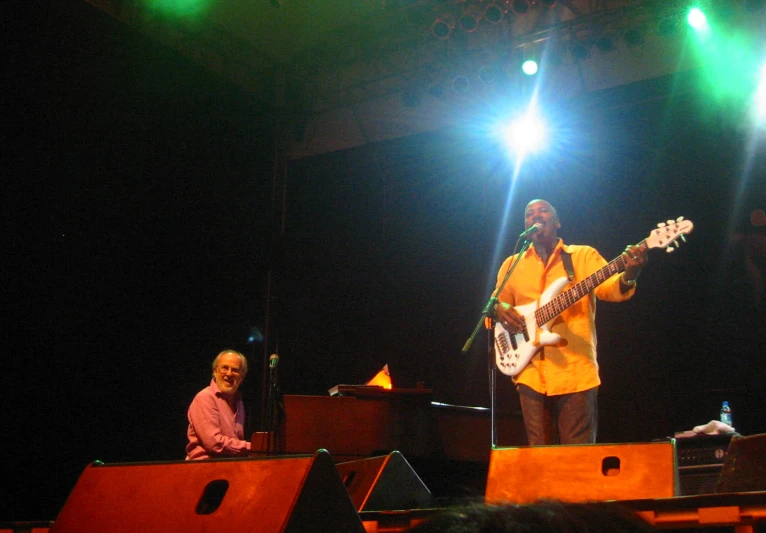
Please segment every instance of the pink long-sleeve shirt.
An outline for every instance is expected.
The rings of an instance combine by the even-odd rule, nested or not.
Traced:
[[[244,407],[241,397],[237,395],[234,412],[231,408],[216,384],[212,379],[210,385],[197,394],[189,407],[187,415],[189,422],[187,433],[189,441],[186,447],[187,460],[246,455],[250,447],[250,443],[244,439],[244,430],[245,414]]]

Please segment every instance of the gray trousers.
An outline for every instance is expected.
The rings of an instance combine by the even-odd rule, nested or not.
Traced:
[[[574,444],[582,444],[595,443],[596,439],[598,420],[597,401],[597,387],[580,392],[561,395],[551,396],[539,393],[527,386],[522,384],[517,387],[519,393],[523,417],[529,445]]]

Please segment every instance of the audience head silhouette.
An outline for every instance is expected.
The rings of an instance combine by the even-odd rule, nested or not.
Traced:
[[[528,505],[476,505],[451,509],[437,515],[411,528],[410,533],[646,533],[655,529],[629,510],[616,504],[606,503],[567,503],[551,501]]]

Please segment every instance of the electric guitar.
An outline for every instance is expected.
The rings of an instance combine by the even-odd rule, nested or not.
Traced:
[[[514,308],[525,320],[524,330],[513,334],[506,329],[497,321],[494,329],[495,337],[496,366],[504,375],[515,376],[521,372],[541,347],[558,343],[561,337],[549,329],[552,322],[558,315],[612,276],[625,270],[625,263],[622,254],[603,267],[565,292],[559,294],[569,281],[567,277],[559,278],[546,288],[540,297],[539,301],[517,306]],[[693,223],[680,217],[676,220],[658,224],[646,239],[637,244],[643,251],[653,248],[664,248],[668,253],[674,250],[673,244],[678,247],[678,239],[685,241],[685,235],[692,232]]]

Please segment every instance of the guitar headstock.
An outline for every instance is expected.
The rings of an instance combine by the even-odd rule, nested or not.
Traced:
[[[653,230],[645,240],[648,248],[665,248],[667,252],[671,252],[675,249],[671,244],[677,247],[679,246],[678,239],[685,242],[685,235],[689,234],[693,229],[693,222],[686,220],[682,217],[678,217],[677,219],[659,223],[657,229]]]

